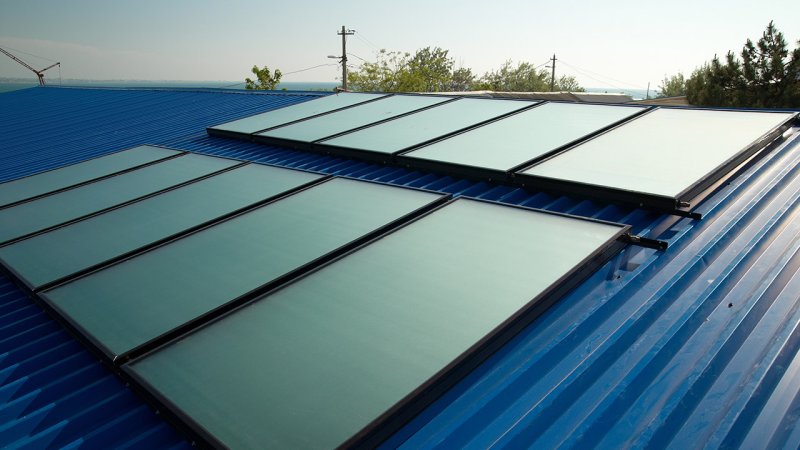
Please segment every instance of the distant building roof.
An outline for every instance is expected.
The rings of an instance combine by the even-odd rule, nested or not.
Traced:
[[[741,172],[700,205],[705,218],[698,220],[453,177],[208,136],[206,127],[313,98],[314,94],[176,90],[33,88],[0,95],[0,182],[141,144],[157,144],[173,148],[409,186],[630,224],[636,233],[670,242],[666,252],[632,246],[612,259],[391,438],[388,446],[457,448],[494,446],[567,447],[794,447],[800,446],[800,382],[796,377],[800,361],[800,224],[795,218],[800,198],[800,127],[790,129],[783,142],[760,159],[744,165]],[[170,448],[188,445],[77,341],[22,293],[7,274],[0,276],[0,444],[10,447],[60,447],[65,446]]]
[[[484,90],[481,91],[440,92],[434,94],[448,95],[475,96],[493,98],[512,98],[534,100],[542,100],[565,101],[593,103],[625,103],[633,101],[632,97],[626,94],[618,93],[600,93],[578,92],[511,92]]]
[[[677,96],[675,97],[660,97],[633,101],[633,103],[648,105],[679,106],[688,106],[690,105],[686,96]]]

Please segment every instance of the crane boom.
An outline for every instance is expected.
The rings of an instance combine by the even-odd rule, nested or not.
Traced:
[[[40,70],[39,72],[43,72],[47,70],[56,66],[60,66],[60,62],[57,62],[53,64]]]
[[[60,66],[60,62],[57,62],[43,69],[39,70],[35,69],[24,61],[20,59],[11,53],[0,47],[0,52],[1,52],[20,64],[33,72],[37,75],[39,82],[40,86],[45,86],[44,73],[45,71],[56,66]]]

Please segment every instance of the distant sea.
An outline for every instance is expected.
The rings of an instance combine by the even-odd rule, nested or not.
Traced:
[[[129,87],[152,88],[212,88],[235,89],[244,89],[244,84],[233,81],[158,81],[116,80],[64,80],[62,85],[69,86],[92,87]],[[305,91],[331,91],[340,84],[336,82],[284,82],[279,84],[278,89]],[[586,88],[586,92],[605,93],[621,93],[629,95],[635,99],[644,99],[647,94],[647,90],[637,89],[599,88]],[[11,80],[0,79],[0,93],[37,86],[37,81]],[[649,93],[651,98],[656,95],[652,89]],[[49,84],[57,84],[57,81],[49,80]]]
[[[244,89],[244,83],[238,83],[234,81],[150,81],[128,80],[65,80],[61,83],[65,86],[94,87],[118,87],[157,88],[189,88]],[[340,84],[336,82],[285,82],[279,84],[278,89],[305,91],[331,91]],[[0,93],[37,86],[37,80],[27,81],[15,79],[9,80],[0,79]],[[58,85],[58,80],[48,80],[48,85]]]
[[[630,89],[608,88],[599,88],[587,87],[585,91],[592,93],[621,93],[626,95],[630,95],[634,100],[640,100],[645,99],[648,95],[648,91],[645,89]],[[652,88],[649,91],[649,98],[654,98],[657,94]]]

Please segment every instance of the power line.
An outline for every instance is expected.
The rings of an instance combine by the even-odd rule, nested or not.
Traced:
[[[610,77],[585,69],[580,68],[567,62],[566,63],[562,58],[561,62],[566,65],[574,69],[582,72],[586,72],[590,73],[607,80],[611,80],[621,84],[629,86],[630,88],[641,89],[645,89],[641,86],[638,86],[633,83],[631,83]],[[586,73],[583,74],[598,81],[602,82],[607,83],[607,81],[599,80],[596,78],[590,76]],[[621,89],[625,89],[618,86],[611,86]]]
[[[1,46],[6,49],[10,50],[33,57],[42,59],[46,61],[53,62],[53,63],[57,62],[59,61],[57,61],[40,56],[36,55],[20,50],[9,47],[5,45]]]
[[[338,66],[338,64],[330,63],[326,63],[328,64],[322,64],[307,68],[293,71],[289,72],[282,72],[282,75],[286,75],[303,72],[314,69],[327,66]]]
[[[378,46],[377,46],[363,36],[361,32],[360,32],[354,36],[356,36],[356,37],[369,46],[375,51],[379,51],[379,50]]]
[[[353,56],[360,60],[364,62],[370,62],[355,54],[348,52],[347,54],[351,56]]]
[[[338,66],[338,64],[329,63],[325,64],[322,64],[302,69],[288,72],[281,72],[282,76],[297,73],[303,72],[314,69],[327,66]],[[245,81],[223,86],[220,88],[228,88],[246,84]]]
[[[577,68],[570,66],[573,70],[578,73],[584,76],[594,80],[602,85],[606,85],[613,88],[621,90],[625,90],[627,89],[612,83],[607,80],[603,80],[595,77],[590,74],[583,71]]]

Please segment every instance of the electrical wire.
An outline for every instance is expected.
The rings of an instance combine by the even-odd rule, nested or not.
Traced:
[[[338,64],[330,63],[322,64],[310,67],[303,69],[287,72],[281,72],[282,76],[297,73],[303,72],[314,69],[327,66],[338,66]],[[246,84],[245,81],[223,86],[220,88],[230,88]]]
[[[330,63],[326,64],[322,64],[307,68],[293,71],[289,72],[282,72],[282,75],[286,75],[303,72],[314,69],[327,66],[338,66],[338,64]]]
[[[612,83],[607,80],[600,79],[593,76],[592,75],[574,67],[570,66],[574,71],[601,84],[617,89],[618,89],[623,91],[627,89]]]
[[[370,62],[355,54],[349,52],[346,54],[354,57],[364,62]]]
[[[59,61],[57,61],[40,56],[36,55],[16,49],[3,45],[2,48],[9,50],[29,56],[42,59],[51,62],[55,63]]]
[[[359,32],[354,34],[355,36],[370,47],[375,51],[379,51],[379,48],[369,40],[362,36],[362,33]]]
[[[610,77],[585,69],[580,68],[561,59],[557,61],[559,61],[565,65],[572,68],[597,81],[610,84],[613,87],[620,89],[626,89],[619,86],[614,85],[608,82],[607,80],[611,80],[622,85],[626,85],[630,88],[637,89],[646,89],[641,86],[636,86],[635,84],[620,80]],[[588,74],[593,74],[601,78],[606,79],[606,81],[600,80]]]

